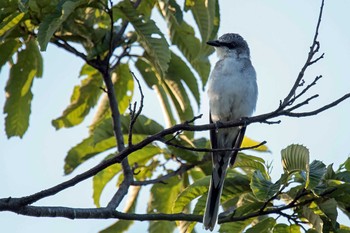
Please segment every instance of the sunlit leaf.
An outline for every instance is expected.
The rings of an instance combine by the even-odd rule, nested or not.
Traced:
[[[168,178],[166,184],[158,183],[152,186],[151,191],[150,201],[148,205],[147,212],[150,213],[171,213],[172,206],[176,199],[182,188],[182,184],[181,180],[177,177],[173,177],[169,179]],[[149,232],[172,232],[175,227],[175,222],[163,221],[151,221],[149,228]]]
[[[17,63],[12,66],[10,70],[10,76],[5,87],[6,95],[6,100],[4,108],[4,113],[7,114],[5,120],[5,129],[8,137],[17,136],[22,137],[28,128],[29,124],[29,118],[31,111],[31,103],[33,96],[31,89],[34,77],[38,77],[42,75],[42,58],[35,41],[31,40],[26,44],[26,48],[21,51],[17,54]]]
[[[115,93],[118,104],[118,107],[120,114],[124,114],[130,103],[134,93],[134,81],[132,76],[130,72],[129,65],[121,63],[112,72],[112,82],[114,85]],[[95,127],[103,121],[111,116],[110,106],[107,94],[105,92],[98,104],[93,120],[89,128],[91,133],[95,128]],[[139,102],[138,107],[141,106]]]
[[[7,32],[17,25],[21,20],[24,17],[25,13],[21,12],[14,12],[8,16],[4,19],[2,21],[0,24],[0,38]]]
[[[272,232],[273,228],[274,227],[276,223],[276,219],[271,217],[269,217],[265,219],[256,224],[252,227],[246,230],[246,233],[257,233],[255,232],[264,233],[268,233]]]
[[[245,136],[242,142],[241,148],[242,147],[252,147],[260,144],[260,142],[254,140],[246,136]],[[264,152],[269,152],[269,148],[265,145],[262,145],[258,147],[253,149],[254,150]]]
[[[81,72],[81,76],[88,76],[82,80],[80,85],[75,86],[71,97],[70,104],[64,111],[61,116],[56,119],[52,121],[53,126],[57,129],[65,127],[71,127],[75,126],[79,124],[83,121],[90,111],[96,104],[102,92],[101,88],[103,81],[101,74],[95,69],[94,69],[88,65],[83,65]]]
[[[163,130],[164,129],[160,124],[153,120],[143,115],[139,115],[134,124],[132,132],[134,139],[138,135],[142,135],[147,136],[155,134]],[[97,125],[92,132],[94,143],[98,143],[101,141],[114,137],[113,127],[111,118],[106,118]],[[123,134],[127,135],[129,133],[130,123],[130,118],[129,114],[124,116],[120,116],[121,125]]]
[[[173,205],[172,213],[177,213],[182,212],[185,207],[193,200],[198,197],[208,192],[209,183],[210,181],[210,177],[208,176],[198,180],[189,186],[182,192],[179,195]]]
[[[100,142],[96,143],[94,143],[94,138],[93,136],[89,136],[89,137],[85,139],[81,142],[69,150],[65,159],[65,163],[64,168],[65,174],[69,174],[78,166],[95,155],[112,148],[116,146],[116,143],[115,138],[112,137],[105,140],[101,140]]]
[[[231,222],[220,224],[220,227],[219,232],[222,233],[234,233],[232,232],[239,233],[244,232],[244,229],[251,224],[254,220],[254,218],[250,218],[248,219],[243,221]]]
[[[281,223],[277,224],[276,224],[273,230],[273,233],[301,233],[300,226],[294,224],[290,225],[285,224]]]

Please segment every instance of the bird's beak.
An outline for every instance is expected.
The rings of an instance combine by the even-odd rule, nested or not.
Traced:
[[[215,47],[220,47],[221,45],[221,44],[218,40],[215,40],[211,41],[207,41],[207,44]]]

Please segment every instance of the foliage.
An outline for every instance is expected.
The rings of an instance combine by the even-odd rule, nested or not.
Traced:
[[[220,22],[219,5],[218,0],[186,0],[182,7],[174,0],[154,0],[134,1],[124,0],[116,2],[104,0],[31,0],[21,1],[5,0],[0,2],[0,68],[9,63],[10,73],[5,89],[7,94],[4,109],[6,115],[5,128],[8,137],[23,136],[28,129],[33,97],[31,90],[36,78],[43,77],[43,60],[40,52],[51,48],[47,45],[53,44],[85,60],[80,72],[81,84],[73,88],[70,102],[62,114],[51,122],[56,129],[78,126],[93,110],[95,115],[89,127],[89,135],[67,152],[64,169],[66,174],[70,174],[79,166],[89,159],[103,152],[105,161],[115,156],[117,144],[112,122],[113,115],[110,106],[105,79],[110,75],[117,101],[123,138],[129,147],[163,130],[164,126],[142,114],[136,115],[130,104],[135,90],[133,71],[137,70],[147,87],[154,90],[162,108],[167,127],[194,119],[194,109],[200,105],[200,93],[208,79],[210,68],[208,57],[214,52],[205,42],[216,37]],[[306,221],[310,226],[310,232],[350,232],[348,228],[337,223],[338,210],[349,216],[350,174],[349,158],[337,171],[319,161],[310,162],[308,150],[301,145],[291,145],[282,151],[282,161],[284,172],[278,180],[273,182],[264,159],[241,152],[233,168],[229,169],[222,197],[223,208],[226,212],[220,215],[220,232],[300,232]],[[134,181],[140,185],[130,188],[124,212],[131,214],[135,212],[141,188],[145,185],[151,185],[147,214],[165,213],[169,214],[182,212],[203,215],[210,172],[210,153],[191,150],[185,150],[180,147],[209,148],[209,141],[205,138],[195,138],[193,132],[187,131],[158,140],[173,143],[162,145],[154,142],[128,155],[128,161],[134,173]],[[105,186],[118,176],[117,186],[121,186],[125,177],[123,166],[117,163],[98,172],[93,178],[93,202],[100,208],[100,198]],[[177,227],[183,232],[192,232],[197,222],[187,222],[151,221],[148,232],[172,232]],[[124,220],[119,221],[101,232],[125,232],[133,222]],[[157,11],[169,30],[169,36],[159,29],[153,11]],[[196,22],[195,28],[185,21],[185,14],[191,14]],[[246,137],[242,146],[257,145],[255,141]],[[271,216],[286,217],[289,224],[282,223]],[[267,146],[259,146],[256,151],[268,151]],[[200,37],[195,36],[197,30]],[[289,208],[292,214],[286,212]]]

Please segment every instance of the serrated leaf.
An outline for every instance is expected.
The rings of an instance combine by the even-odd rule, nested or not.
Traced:
[[[263,174],[260,170],[258,170],[254,172],[250,185],[250,186],[254,194],[257,198],[258,199],[262,201],[266,201],[268,200],[278,192],[280,187],[280,183],[279,182],[273,183],[268,179]]]
[[[147,213],[171,213],[172,206],[181,190],[183,185],[182,180],[177,177],[172,177],[167,180],[166,184],[158,183],[152,186],[151,191],[150,201],[147,209]],[[172,232],[175,227],[176,226],[174,222],[158,221],[151,221],[149,228],[149,232]]]
[[[302,211],[303,216],[307,219],[312,226],[312,228],[316,230],[317,232],[321,233],[323,229],[323,222],[320,216],[314,213],[313,210],[312,210],[306,206],[303,206]]]
[[[134,212],[136,208],[137,200],[141,187],[142,186],[131,186],[129,189],[127,198],[127,202],[126,204],[123,212],[128,213],[134,213]],[[102,233],[121,233],[127,231],[134,221],[128,220],[124,220],[120,219],[115,223],[107,228],[99,232]]]
[[[276,224],[273,230],[273,233],[299,233],[301,232],[300,227],[300,226],[294,224],[290,225],[279,223],[280,224]]]
[[[21,12],[14,12],[8,16],[2,20],[2,21],[0,24],[0,38],[7,32],[17,25],[21,20],[24,17],[25,13]]]
[[[13,55],[21,45],[21,44],[18,40],[12,39],[8,40],[4,41],[6,42],[0,43],[0,72],[2,67],[5,63],[9,61]]]
[[[100,205],[100,198],[103,191],[105,187],[114,177],[120,173],[122,168],[120,164],[115,164],[101,171],[93,177],[93,195],[94,203],[98,208]],[[162,153],[162,150],[158,147],[152,145],[148,145],[141,150],[136,151],[128,156],[129,165],[133,166],[136,164],[139,166],[146,164],[151,158],[158,154]],[[115,154],[111,154],[106,159],[110,158],[111,156],[115,156]],[[141,170],[144,168],[140,168]]]
[[[301,145],[298,145],[294,144],[289,146],[281,151],[282,157],[282,163],[284,171],[288,173],[292,173],[295,171],[309,171],[309,152],[307,148]]]
[[[42,75],[42,59],[37,47],[35,40],[31,40],[26,44],[26,48],[18,53],[17,58],[17,63],[12,66],[10,70],[10,76],[5,87],[6,95],[6,100],[4,108],[4,113],[7,114],[5,120],[5,129],[8,137],[17,136],[22,138],[29,125],[29,118],[31,111],[31,103],[33,96],[31,89],[34,77]]]
[[[257,233],[255,232],[264,233],[268,233],[272,232],[274,225],[275,227],[276,221],[274,218],[270,217],[269,217],[265,219],[256,224],[252,227],[246,230],[246,233]]]
[[[286,148],[281,151],[282,157],[282,165],[285,173],[289,176],[293,174],[294,172],[298,172],[302,177],[305,182],[305,186],[307,187],[308,186],[310,181],[309,178],[310,169],[309,166],[309,151],[305,146],[293,144]]]
[[[197,0],[194,5],[190,7],[190,9],[192,13],[200,32],[203,43],[204,42],[214,39],[218,30],[220,21],[219,8],[218,10],[219,5],[217,0]]]
[[[320,183],[326,172],[326,168],[325,164],[320,161],[316,160],[314,160],[310,165],[309,182],[307,187],[306,188],[310,190],[313,190]]]
[[[131,1],[121,1],[117,6],[124,15],[125,19],[127,19],[133,26],[139,38],[138,40],[147,53],[152,59],[153,63],[159,72],[160,74],[164,74],[168,68],[168,63],[170,60],[170,53],[169,46],[163,34],[156,25],[154,21],[146,18],[140,15],[137,11],[132,5]]]
[[[170,37],[172,44],[176,45],[192,66],[200,76],[202,80],[204,86],[208,78],[210,70],[210,64],[208,58],[208,54],[204,53],[205,49],[202,48],[202,44],[199,39],[195,37],[195,33],[193,28],[183,20],[180,23],[177,19],[176,15],[173,10],[175,6],[169,4],[165,1],[161,1],[159,4],[160,11],[167,22],[168,28],[170,33]],[[210,51],[213,52],[213,50]]]
[[[40,24],[39,26],[38,33],[38,41],[40,45],[41,49],[41,51],[45,51],[50,40],[55,32],[61,25],[74,11],[77,8],[83,4],[87,3],[86,2],[85,0],[64,0],[60,2],[60,3],[57,7],[56,11],[46,16]]]
[[[81,74],[88,76],[82,80],[80,85],[75,86],[71,97],[70,104],[64,111],[61,116],[56,119],[52,121],[52,125],[57,129],[65,127],[66,128],[75,126],[79,124],[83,121],[90,111],[96,104],[102,92],[101,87],[103,83],[101,74],[96,70],[87,65],[82,66]]]

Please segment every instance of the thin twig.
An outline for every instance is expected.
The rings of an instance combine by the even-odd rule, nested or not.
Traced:
[[[320,46],[318,41],[317,40],[320,26],[322,17],[324,4],[324,0],[322,0],[317,24],[312,44],[309,51],[307,59],[304,65],[299,73],[297,78],[294,84],[289,93],[285,98],[282,103],[281,106],[283,108],[289,105],[292,98],[294,96],[297,89],[300,85],[300,83],[304,76],[304,74],[306,70],[309,66],[313,64],[321,58],[323,57],[323,55],[319,58],[314,61],[312,61],[312,60],[314,56],[318,51]]]
[[[256,145],[251,146],[247,147],[233,148],[213,149],[203,148],[198,148],[188,147],[173,143],[171,141],[167,140],[158,140],[168,145],[178,148],[190,151],[201,152],[218,152],[237,151],[241,151],[245,150],[254,149],[259,147],[267,143],[268,142],[264,141]]]
[[[128,136],[128,145],[131,146],[132,144],[132,132],[134,125],[135,124],[137,119],[142,112],[144,105],[144,96],[141,85],[139,80],[133,72],[130,72],[135,80],[136,80],[141,97],[140,102],[140,106],[137,112],[136,111],[136,103],[135,101],[134,108],[131,112],[130,117],[129,131]]]

